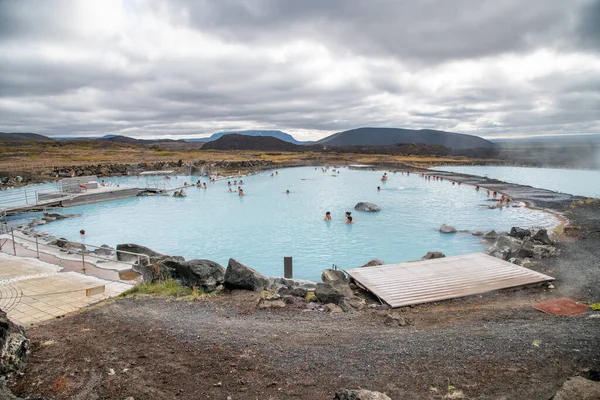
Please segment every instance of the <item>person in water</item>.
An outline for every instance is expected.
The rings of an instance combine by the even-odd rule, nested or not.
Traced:
[[[326,213],[324,219],[326,221],[330,221],[332,219],[331,214],[329,211],[327,212]]]
[[[347,211],[345,212],[345,216],[346,218],[350,217],[351,213],[352,212]]]
[[[286,194],[290,194],[290,191],[288,190],[286,190]]]
[[[351,216],[347,216],[346,224],[353,224],[354,222],[353,223],[353,218]]]
[[[83,229],[82,228],[79,232],[81,236],[85,236],[85,230]]]
[[[240,187],[238,190],[238,195],[240,196],[244,196],[244,193],[242,189]]]
[[[380,191],[381,189],[381,187],[379,186],[377,186],[377,190]]]

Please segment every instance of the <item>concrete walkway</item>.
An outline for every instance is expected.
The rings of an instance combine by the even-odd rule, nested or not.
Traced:
[[[91,304],[117,295],[129,289],[132,285],[120,282],[106,280],[71,271],[63,273],[63,268],[31,258],[16,257],[0,253],[0,308],[6,312],[11,320],[25,327],[69,313]]]

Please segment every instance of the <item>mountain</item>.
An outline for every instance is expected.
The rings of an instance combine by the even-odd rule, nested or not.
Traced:
[[[6,133],[0,132],[0,141],[15,142],[37,142],[50,141],[54,141],[54,139],[41,135],[33,133]]]
[[[483,148],[493,148],[494,144],[484,139],[477,136],[426,129],[419,130],[415,130],[396,128],[373,128],[365,127],[337,133],[316,142],[318,144],[332,146],[389,146],[399,144],[418,143],[428,145],[441,145],[455,150],[460,149]]]
[[[171,139],[139,139],[131,138],[126,136],[118,135],[107,135],[97,140],[106,141],[117,143],[134,144],[148,144],[163,143],[178,142],[177,140]]]
[[[250,136],[274,137],[281,140],[286,142],[291,143],[298,145],[305,144],[302,142],[298,141],[291,135],[281,131],[275,130],[246,130],[244,131],[228,131],[216,133],[212,135],[208,138],[208,142],[216,140],[226,135],[235,134]]]
[[[256,136],[230,133],[232,134],[226,134],[217,139],[204,144],[202,146],[201,150],[247,150],[270,151],[302,151],[307,149],[303,146],[284,141],[275,137],[267,136]]]

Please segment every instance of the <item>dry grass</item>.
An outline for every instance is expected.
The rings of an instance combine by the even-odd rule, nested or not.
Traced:
[[[304,164],[308,163],[321,164],[345,164],[349,163],[382,164],[410,164],[418,166],[425,166],[442,163],[467,163],[473,161],[464,157],[443,157],[408,155],[388,155],[344,153],[296,152],[225,151],[200,151],[198,144],[190,144],[185,148],[178,147],[154,149],[147,146],[111,143],[103,145],[86,142],[69,142],[61,147],[46,143],[17,143],[11,144],[1,143],[0,148],[0,171],[41,172],[55,167],[78,166],[97,164],[123,164],[164,162],[168,161],[201,162],[267,160],[279,164]]]

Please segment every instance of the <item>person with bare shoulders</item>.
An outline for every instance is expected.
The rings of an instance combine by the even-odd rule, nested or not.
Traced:
[[[354,222],[353,223],[353,218],[351,216],[347,216],[346,224],[353,224]]]
[[[238,195],[240,196],[244,196],[244,192],[243,189],[239,188],[238,189]]]
[[[329,211],[327,211],[324,218],[325,221],[330,221],[332,219],[331,214]]]

